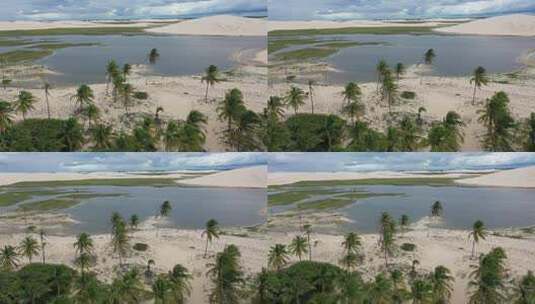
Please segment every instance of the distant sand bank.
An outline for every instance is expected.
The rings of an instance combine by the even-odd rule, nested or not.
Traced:
[[[514,187],[531,188],[535,188],[535,166],[527,167],[502,171],[482,176],[471,178],[464,179],[456,181],[457,183],[461,184],[479,186]]]
[[[227,36],[265,36],[267,32],[267,21],[263,18],[250,18],[227,15],[216,15],[218,16],[213,16],[194,19],[170,25],[148,29],[146,31],[151,33],[183,35],[204,35]]]

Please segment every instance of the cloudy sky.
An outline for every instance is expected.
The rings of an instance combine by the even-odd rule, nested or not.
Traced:
[[[292,171],[304,172],[363,171],[420,171],[424,170],[441,171],[481,170],[504,169],[535,165],[535,153],[303,153],[270,153],[268,156],[269,172]]]
[[[175,17],[191,17],[218,14],[253,15],[266,15],[267,7],[266,0],[1,0],[0,20],[61,20],[69,19],[73,20],[94,19],[134,19]]]
[[[272,0],[271,0],[267,0],[269,9],[269,18],[279,20],[321,20],[375,19],[420,18],[485,16],[519,12],[535,12],[535,0],[529,0]]]
[[[221,170],[266,164],[265,154],[260,153],[0,153],[0,173],[5,172],[62,172],[127,171],[170,171],[193,170]]]

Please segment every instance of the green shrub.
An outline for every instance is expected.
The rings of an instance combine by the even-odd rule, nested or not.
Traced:
[[[401,97],[405,99],[415,99],[416,95],[416,93],[411,91],[404,91],[401,93]]]
[[[149,246],[147,244],[143,243],[136,243],[133,247],[134,250],[143,252],[147,251]]]
[[[144,100],[148,99],[148,93],[146,92],[135,92],[133,96],[135,98],[140,100]]]
[[[404,243],[401,245],[401,249],[405,251],[409,251],[410,252],[415,251],[416,247],[416,245],[411,243]]]
[[[286,125],[289,131],[290,135],[287,151],[315,152],[324,151],[333,151],[338,150],[342,143],[346,121],[335,115],[315,114],[299,114],[291,116],[286,122]]]

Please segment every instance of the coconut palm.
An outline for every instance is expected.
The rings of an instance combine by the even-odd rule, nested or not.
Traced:
[[[159,59],[160,55],[157,49],[155,48],[153,48],[150,52],[148,56],[150,65],[151,64],[155,64],[158,59]]]
[[[417,125],[420,126],[423,124],[422,113],[423,113],[427,112],[426,108],[422,106],[418,108],[417,116],[416,121]]]
[[[35,109],[34,104],[36,100],[32,93],[31,93],[27,91],[21,91],[19,94],[17,99],[14,104],[14,110],[21,113],[24,121],[26,118],[26,114],[30,111]]]
[[[168,276],[169,286],[170,292],[174,302],[172,303],[182,304],[186,303],[186,298],[190,295],[191,291],[191,286],[190,282],[192,278],[192,276],[184,266],[178,264],[173,267],[173,270],[169,272]]]
[[[434,49],[428,49],[424,55],[424,60],[425,64],[429,65],[433,64],[433,62],[436,57],[436,55]]]
[[[59,139],[63,142],[64,146],[64,152],[71,152],[76,151],[80,149],[84,142],[83,132],[82,128],[76,119],[72,117],[65,121],[59,135]]]
[[[205,230],[203,232],[201,236],[203,237],[206,236],[206,243],[204,255],[205,259],[207,255],[208,246],[212,241],[215,238],[219,238],[219,226],[218,222],[214,219],[210,219],[206,224],[205,226]]]
[[[346,234],[342,243],[342,247],[343,247],[346,254],[354,253],[357,254],[361,245],[361,240],[358,234],[354,233],[355,232],[351,232],[347,234]]]
[[[40,242],[42,259],[42,263],[45,264],[46,262],[46,255],[45,248],[47,244],[46,239],[46,232],[44,229],[40,229],[39,232]]]
[[[121,89],[121,94],[123,98],[123,105],[125,109],[126,114],[130,113],[129,112],[128,110],[130,105],[131,105],[132,97],[135,92],[135,91],[134,87],[130,84],[127,83],[123,85]]]
[[[403,63],[397,63],[395,67],[395,72],[397,80],[399,81],[400,77],[404,74],[405,74],[405,65],[404,67]]]
[[[440,201],[435,201],[432,206],[431,209],[431,216],[434,217],[441,217],[443,213],[443,209],[442,205]]]
[[[294,238],[288,247],[290,253],[296,255],[299,259],[299,261],[302,261],[302,256],[308,253],[308,246],[306,237],[300,236],[299,235]]]
[[[242,92],[239,89],[235,88],[225,94],[225,99],[217,106],[218,119],[227,121],[227,133],[231,133],[233,122],[237,121],[239,117],[244,110],[245,109]]]
[[[116,103],[118,99],[121,95],[124,96],[123,93],[125,84],[125,80],[122,74],[116,73],[112,79],[113,88],[112,93],[113,98],[113,102]]]
[[[386,61],[383,59],[381,59],[378,63],[376,67],[377,77],[377,93],[379,93],[379,87],[382,82],[383,77],[385,73],[388,69],[388,65]]]
[[[168,299],[167,295],[170,288],[170,284],[168,280],[165,276],[161,275],[157,277],[155,281],[152,285],[152,291],[154,299],[154,304],[164,304],[168,303],[167,299]]]
[[[310,79],[307,83],[308,85],[308,95],[310,99],[311,105],[311,113],[314,114],[314,100],[313,98],[314,90],[313,86],[315,85],[315,81]]]
[[[268,117],[272,117],[278,120],[283,118],[285,113],[284,108],[284,103],[283,103],[281,98],[277,96],[270,96],[270,97],[267,103],[267,107],[266,107],[265,111]]]
[[[437,266],[431,274],[430,277],[432,285],[433,303],[449,303],[451,296],[453,288],[454,277],[451,274],[450,270],[443,266]]]
[[[483,222],[481,220],[477,220],[473,225],[472,230],[469,234],[469,238],[473,239],[472,240],[472,250],[471,257],[474,258],[476,253],[476,244],[481,240],[485,240],[487,235],[487,232]]]
[[[113,128],[110,125],[98,124],[96,125],[90,129],[91,136],[94,143],[95,144],[94,149],[98,151],[107,150],[111,148],[112,144],[111,140]]]
[[[242,292],[241,287],[244,282],[243,273],[241,269],[239,259],[241,255],[238,249],[235,245],[227,245],[223,251],[218,253],[215,258],[215,262],[207,265],[209,268],[207,274],[211,280],[214,287],[213,287],[209,297],[210,303],[239,303]]]
[[[496,151],[512,151],[512,131],[516,125],[508,107],[509,101],[508,95],[505,92],[501,91],[495,94],[487,103],[484,109],[477,111],[480,116],[478,121],[484,124],[487,129],[487,132],[484,137],[483,144],[487,150]]]
[[[379,244],[384,254],[385,266],[388,267],[388,257],[392,252],[394,245],[395,223],[391,216],[387,212],[383,212],[380,217],[379,222]]]
[[[13,120],[13,109],[10,103],[6,102],[7,101],[0,100],[0,134],[4,133],[12,124]]]
[[[389,113],[391,113],[391,108],[397,98],[398,88],[398,86],[395,81],[390,70],[386,70],[383,75],[382,90],[381,89],[382,95],[382,100],[386,99],[386,100],[388,104]]]
[[[3,271],[9,272],[14,270],[18,267],[19,263],[19,260],[17,251],[14,246],[7,245],[5,246],[0,251],[0,266]]]
[[[203,146],[206,140],[206,136],[204,127],[207,123],[207,117],[199,111],[193,110],[188,115],[185,122],[177,126],[176,132],[177,138],[177,146],[179,147],[179,151],[198,152],[203,152],[204,150]]]
[[[516,299],[515,304],[528,304],[535,303],[535,277],[532,271],[528,270],[527,274],[522,277],[518,283],[515,289],[515,293]]]
[[[146,273],[147,276],[151,277],[152,275],[152,271],[151,267],[155,265],[155,261],[153,259],[149,259],[147,262]]]
[[[472,103],[474,106],[475,102],[477,89],[481,89],[482,85],[487,85],[489,81],[488,77],[487,77],[485,68],[484,68],[480,66],[475,69],[473,73],[473,77],[470,80],[470,84],[474,84],[473,99]]]
[[[219,77],[219,71],[216,65],[211,65],[205,70],[205,74],[201,79],[202,83],[206,82],[205,101],[206,102],[208,102],[208,94],[210,86],[214,86],[215,84],[220,82],[221,80]]]
[[[289,258],[288,256],[288,252],[286,246],[282,244],[275,244],[275,245],[271,247],[268,256],[268,266],[277,271],[278,271],[284,266],[288,263]]]
[[[140,222],[139,216],[136,214],[132,214],[129,220],[130,229],[135,230],[137,229]]]
[[[84,108],[80,114],[86,119],[88,123],[88,127],[91,128],[92,126],[93,125],[97,123],[100,118],[101,112],[100,110],[95,104],[91,103]]]
[[[304,232],[307,238],[308,250],[309,257],[309,261],[312,261],[312,245],[311,241],[312,227],[310,224],[305,224],[303,227]]]
[[[406,230],[408,227],[410,223],[409,216],[405,214],[403,214],[400,219],[400,227],[402,232]]]
[[[160,207],[159,212],[159,216],[161,217],[165,217],[169,216],[171,211],[172,211],[172,207],[169,201],[165,200]]]
[[[414,122],[409,116],[405,116],[401,121],[399,127],[399,131],[396,131],[397,140],[396,140],[399,145],[399,149],[402,151],[408,152],[417,150],[419,146],[419,141],[418,130]]]
[[[45,99],[47,110],[47,116],[49,120],[51,117],[49,100],[49,96],[51,96],[50,92],[51,88],[52,88],[50,83],[46,82],[43,84],[44,96],[45,94]]]
[[[480,257],[478,266],[470,275],[471,280],[467,286],[472,290],[468,302],[469,304],[492,303],[509,303],[508,298],[507,281],[507,275],[505,265],[506,254],[502,247],[496,247],[487,254]]]
[[[341,93],[344,98],[344,101],[348,104],[355,101],[360,101],[360,98],[362,94],[360,87],[356,83],[352,82],[350,82],[344,86],[344,91]]]
[[[106,76],[107,80],[106,93],[109,94],[109,86],[111,83],[114,76],[114,75],[118,74],[119,68],[115,60],[111,60],[107,63],[106,70]]]
[[[125,221],[121,220],[114,229],[112,234],[111,245],[113,252],[118,255],[119,261],[119,266],[122,266],[124,259],[128,254],[130,250],[130,244],[126,226]]]
[[[353,101],[345,105],[342,109],[342,114],[348,116],[351,120],[352,125],[354,125],[356,120],[364,114],[364,105],[357,101]]]
[[[85,233],[78,234],[78,236],[73,246],[75,248],[75,252],[77,256],[75,262],[80,268],[82,277],[86,276],[85,275],[85,270],[92,264],[94,246],[93,241],[89,234]]]
[[[129,64],[127,63],[123,65],[122,73],[123,75],[124,80],[126,81],[128,76],[131,74],[132,70],[132,66]]]
[[[421,304],[430,303],[433,297],[432,290],[433,286],[430,282],[422,278],[418,278],[412,282],[411,287],[411,298],[413,304]]]
[[[39,253],[39,245],[37,240],[30,236],[26,236],[21,242],[21,243],[18,249],[19,249],[21,255],[27,257],[29,263],[32,263],[32,259],[33,257],[38,255]]]
[[[284,98],[287,107],[292,108],[293,108],[295,114],[297,114],[299,108],[305,104],[304,100],[306,96],[305,92],[302,89],[295,86],[292,86],[290,90],[289,90]]]
[[[94,99],[94,94],[92,89],[87,85],[83,84],[77,90],[75,94],[71,96],[71,100],[75,100],[75,106],[79,107],[78,108],[77,113],[82,113],[83,110],[85,106],[92,104]]]

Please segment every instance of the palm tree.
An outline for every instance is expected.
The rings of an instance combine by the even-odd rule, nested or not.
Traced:
[[[206,102],[208,102],[208,96],[209,86],[213,86],[221,81],[221,79],[219,79],[219,71],[216,65],[211,65],[205,70],[205,74],[201,79],[202,83],[206,82],[205,101]]]
[[[184,266],[178,264],[174,266],[172,271],[170,271],[168,275],[169,279],[169,286],[174,302],[178,304],[183,304],[186,302],[186,298],[190,295],[191,291],[191,286],[190,281],[192,278],[192,276]]]
[[[360,87],[356,83],[352,82],[350,82],[344,86],[344,91],[341,93],[344,98],[344,101],[348,104],[352,102],[353,101],[359,101],[362,94]]]
[[[125,222],[122,219],[117,225],[113,231],[112,236],[111,245],[114,253],[118,255],[119,261],[119,266],[122,266],[124,259],[127,255],[130,249],[129,238],[127,231]]]
[[[473,225],[472,230],[469,234],[469,238],[472,238],[472,252],[471,257],[474,258],[476,253],[476,245],[481,239],[484,240],[486,239],[487,233],[486,229],[483,222],[481,220],[477,220]]]
[[[126,114],[130,113],[128,111],[128,110],[131,103],[131,98],[135,91],[133,86],[131,84],[125,83],[121,88],[121,92],[123,99],[123,105],[125,109]]]
[[[424,60],[425,64],[429,65],[433,64],[434,58],[435,60],[436,55],[434,51],[434,49],[431,49],[427,50],[424,56]]]
[[[342,113],[349,117],[351,120],[352,125],[354,125],[356,120],[357,119],[364,114],[364,105],[357,101],[353,101],[345,105],[342,109]]]
[[[42,263],[45,264],[46,262],[46,255],[45,248],[47,244],[46,241],[46,232],[44,229],[40,229],[39,231],[40,243],[41,247]]]
[[[285,245],[281,244],[274,244],[276,245],[272,246],[269,252],[268,257],[268,266],[277,271],[278,271],[284,266],[288,263],[288,259],[289,259],[287,250]]]
[[[93,103],[94,95],[93,90],[87,85],[83,84],[78,88],[76,92],[70,99],[75,101],[75,106],[78,105],[78,108],[77,113],[82,113],[84,106],[88,105]]]
[[[312,226],[309,224],[305,224],[303,227],[303,229],[307,237],[307,241],[308,247],[309,261],[312,261],[312,246],[311,242]]]
[[[449,303],[451,296],[453,288],[452,283],[453,285],[454,278],[451,274],[450,270],[443,266],[437,266],[431,274],[432,289],[433,299],[433,303]]]
[[[73,246],[77,255],[76,260],[76,265],[80,266],[82,278],[86,277],[85,276],[85,269],[91,264],[93,255],[94,246],[93,241],[89,234],[85,233],[78,234],[78,236]]]
[[[306,254],[308,251],[308,247],[307,240],[305,237],[297,235],[292,241],[288,248],[290,252],[291,253],[295,255],[299,258],[299,261],[302,261],[302,256]]]
[[[416,117],[416,122],[420,127],[423,123],[422,114],[423,113],[427,111],[425,107],[422,106],[418,108],[417,119]]]
[[[51,88],[52,88],[50,83],[46,82],[45,82],[43,86],[43,90],[44,90],[46,104],[47,110],[47,116],[49,120],[51,117],[50,111],[49,96],[51,96],[50,92]]]
[[[391,108],[393,104],[397,97],[398,90],[398,86],[393,78],[391,73],[390,70],[386,70],[383,75],[382,90],[381,89],[382,95],[382,99],[386,99],[388,104],[389,113],[391,112]]]
[[[347,234],[346,234],[342,243],[342,246],[347,254],[348,254],[352,253],[357,254],[359,249],[361,245],[361,240],[357,233],[351,232]]]
[[[217,108],[218,118],[221,120],[227,120],[227,132],[230,133],[232,129],[232,125],[234,121],[238,120],[239,117],[244,110],[245,107],[244,104],[242,92],[239,89],[235,88],[225,94],[225,99],[221,102]]]
[[[71,117],[64,122],[61,131],[59,135],[59,139],[64,143],[64,152],[72,152],[78,150],[83,145],[84,139],[82,132],[83,131],[76,118]]]
[[[412,282],[411,289],[411,293],[412,303],[415,304],[422,304],[429,303],[432,298],[433,294],[432,293],[432,288],[433,288],[430,282],[424,279],[416,279],[416,280]]]
[[[152,271],[151,267],[155,265],[155,261],[153,259],[149,259],[147,262],[146,273],[148,276],[152,276]]]
[[[15,101],[14,106],[15,111],[20,112],[22,113],[23,119],[24,121],[26,118],[26,114],[30,111],[35,109],[34,104],[36,100],[32,93],[31,93],[27,91],[21,91],[18,96],[18,99]]]
[[[113,79],[114,75],[118,74],[119,68],[115,60],[110,60],[107,65],[106,68],[106,76],[107,80],[106,93],[109,94],[109,86]]]
[[[13,108],[12,108],[10,103],[6,102],[7,101],[0,100],[0,134],[4,133],[12,124],[13,118],[12,114],[13,112]]]
[[[395,68],[396,77],[398,81],[399,81],[401,74],[402,76],[405,72],[405,65],[404,67],[403,63],[397,63],[396,67]]]
[[[268,117],[272,117],[276,119],[277,120],[282,119],[284,116],[284,105],[281,98],[277,96],[270,96],[269,100],[268,100],[266,109],[265,110]]]
[[[130,75],[132,70],[132,66],[130,64],[126,63],[127,64],[124,64],[122,72],[123,72],[123,77],[125,81],[127,80],[127,76],[129,76]]]
[[[480,116],[478,121],[484,124],[487,129],[483,142],[486,149],[493,151],[512,151],[512,136],[511,132],[515,126],[515,122],[508,107],[509,101],[508,95],[505,92],[501,91],[495,94],[491,99],[487,101],[485,108],[477,112]]]
[[[159,216],[161,217],[165,217],[169,216],[171,211],[172,211],[172,207],[169,201],[165,200],[160,207],[159,212]]]
[[[309,81],[308,79],[308,95],[310,99],[311,105],[311,113],[314,114],[314,102],[313,97],[314,91],[313,86],[315,85],[315,81],[310,79]]]
[[[385,266],[388,267],[388,257],[391,253],[393,249],[394,243],[395,223],[391,216],[387,212],[383,212],[380,217],[379,224],[379,238],[380,236],[379,242],[382,252],[383,250],[385,262]]]
[[[170,284],[168,280],[165,276],[159,275],[155,281],[152,286],[152,291],[154,298],[154,304],[164,304],[168,303],[167,300],[167,294],[170,288]]]
[[[0,266],[3,271],[10,272],[17,268],[19,263],[18,254],[15,248],[15,247],[8,245],[4,246],[0,251]]]
[[[219,238],[219,227],[218,223],[215,219],[211,219],[206,223],[205,228],[201,236],[202,237],[206,236],[206,243],[204,255],[205,259],[207,255],[208,245],[212,242],[213,238]]]
[[[241,255],[238,249],[235,245],[227,245],[223,251],[218,253],[215,258],[215,262],[207,265],[209,268],[207,274],[210,278],[214,286],[209,296],[210,303],[216,303],[220,304],[227,303],[239,303],[242,292],[240,288],[244,282],[243,273],[240,266],[239,259]]]
[[[522,277],[518,283],[515,289],[516,298],[515,304],[529,304],[534,303],[535,299],[535,277],[532,271],[528,270],[527,274]]]
[[[117,102],[118,97],[123,94],[125,84],[125,80],[123,76],[121,74],[117,73],[117,75],[116,73],[112,79],[113,89],[112,94],[114,103]]]
[[[381,59],[378,63],[376,67],[377,75],[377,95],[379,92],[379,87],[382,81],[382,79],[385,73],[388,69],[388,65],[384,59]]]
[[[475,102],[477,89],[481,89],[482,86],[487,84],[489,80],[486,74],[486,70],[482,67],[480,66],[475,69],[473,73],[473,77],[470,80],[470,84],[474,83],[473,99],[472,103],[474,106]]]
[[[95,144],[95,149],[99,151],[110,149],[112,145],[111,141],[112,133],[112,127],[109,125],[99,124],[90,129],[90,130],[92,138]]]
[[[435,201],[432,206],[431,209],[431,216],[434,217],[441,217],[443,212],[443,208],[441,202],[439,201]]]
[[[471,280],[468,285],[469,288],[473,290],[470,296],[468,303],[472,304],[487,303],[509,303],[508,298],[508,292],[506,284],[508,280],[505,265],[505,260],[507,257],[502,247],[496,247],[487,254],[480,257],[478,266],[470,275]]]
[[[400,227],[402,232],[406,230],[408,227],[410,223],[409,216],[405,214],[403,214],[400,219]]]
[[[305,104],[304,100],[306,96],[305,92],[300,88],[293,86],[290,89],[284,99],[286,103],[286,106],[289,107],[293,108],[295,114],[297,114],[299,107],[300,107]]]
[[[137,229],[140,222],[139,216],[137,214],[133,214],[130,218],[129,220],[129,224],[132,230],[136,230]]]
[[[33,256],[37,256],[39,253],[39,246],[38,242],[34,238],[30,236],[26,236],[21,242],[19,249],[21,255],[27,257],[30,264],[32,263],[32,260]]]
[[[100,109],[94,104],[89,104],[88,106],[84,108],[80,114],[88,121],[88,127],[91,128],[93,124],[97,123],[100,117]]]
[[[157,60],[158,58],[159,60],[160,55],[157,49],[155,48],[153,48],[150,52],[148,56],[150,65],[151,64],[155,64]]]

